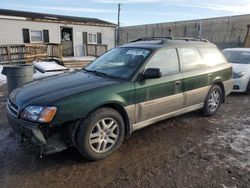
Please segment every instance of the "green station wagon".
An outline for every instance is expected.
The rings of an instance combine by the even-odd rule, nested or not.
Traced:
[[[7,106],[7,114],[10,125],[24,138],[30,140],[41,148],[41,154],[47,154],[61,151],[71,146],[75,146],[84,157],[90,160],[97,160],[105,158],[121,146],[124,138],[129,136],[132,132],[149,125],[165,119],[202,108],[203,113],[208,116],[214,115],[225,100],[226,96],[232,91],[233,84],[231,79],[232,75],[232,70],[231,66],[214,44],[204,40],[192,39],[150,38],[144,38],[110,50],[81,70],[50,77],[31,82],[15,90],[10,94]]]

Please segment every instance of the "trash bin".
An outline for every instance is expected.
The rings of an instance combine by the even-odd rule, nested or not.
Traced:
[[[23,85],[28,82],[32,81],[33,79],[33,71],[34,73],[33,65],[30,65],[23,64],[19,65],[12,65],[4,66],[2,72],[3,75],[6,75],[7,79],[8,90],[9,94],[15,89]]]

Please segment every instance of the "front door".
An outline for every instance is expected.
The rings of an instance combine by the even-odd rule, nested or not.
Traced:
[[[150,79],[146,79],[139,81],[135,82],[135,92],[136,114],[136,123],[138,123],[155,118],[159,117],[166,114],[179,110],[183,107],[183,89],[182,76],[179,70],[179,64],[176,49],[165,48],[158,51],[153,56],[149,61],[145,69],[150,68],[160,68],[162,74],[162,78]]]
[[[62,51],[62,55],[65,57],[70,56],[74,56],[73,43],[73,29],[71,28],[65,27],[61,27],[61,37]]]

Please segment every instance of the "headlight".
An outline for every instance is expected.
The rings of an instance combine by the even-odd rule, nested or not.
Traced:
[[[240,78],[244,76],[245,74],[245,72],[233,72],[233,78]]]
[[[25,119],[38,122],[46,123],[52,121],[56,113],[57,109],[57,107],[52,107],[34,106],[29,106],[24,109],[25,110],[21,113],[21,117],[24,119]]]

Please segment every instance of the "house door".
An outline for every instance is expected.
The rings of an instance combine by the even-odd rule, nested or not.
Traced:
[[[61,37],[62,51],[62,55],[65,57],[70,56],[74,56],[73,43],[73,29],[71,28],[65,27],[61,27]]]

